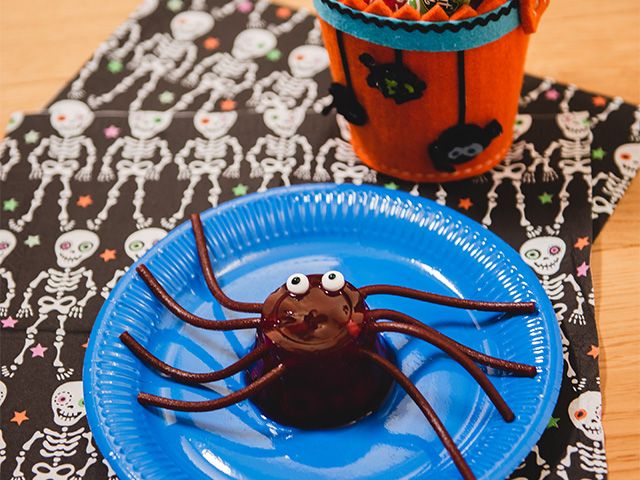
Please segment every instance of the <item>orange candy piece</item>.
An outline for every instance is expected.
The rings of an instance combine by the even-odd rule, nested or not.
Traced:
[[[352,8],[356,10],[363,11],[368,7],[367,3],[363,0],[343,0],[344,5],[345,5]]]
[[[393,14],[393,18],[411,21],[416,21],[420,20],[420,15],[418,11],[413,7],[407,3],[404,5]]]
[[[476,11],[470,6],[465,4],[463,5],[451,15],[450,20],[454,21],[457,20],[461,20],[474,17],[478,15]]]
[[[365,12],[380,16],[387,17],[391,17],[393,13],[391,9],[387,6],[383,0],[375,0],[366,7]]]
[[[449,17],[442,7],[438,4],[433,7],[421,17],[421,21],[430,22],[439,22],[448,21]]]

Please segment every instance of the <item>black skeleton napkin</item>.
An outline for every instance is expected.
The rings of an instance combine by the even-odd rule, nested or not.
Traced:
[[[589,260],[592,233],[589,176],[574,175],[566,187],[567,205],[560,201],[567,175],[556,154],[543,161],[538,156],[563,135],[554,115],[520,116],[514,148],[505,162],[480,179],[440,185],[405,183],[377,173],[362,165],[351,149],[345,121],[312,113],[301,114],[279,103],[258,114],[245,111],[179,113],[144,111],[93,113],[81,101],[54,103],[49,115],[30,115],[6,139],[2,165],[16,160],[3,182],[0,244],[4,246],[2,258],[3,305],[7,309],[0,328],[0,371],[7,393],[2,408],[2,428],[6,442],[4,471],[28,477],[40,471],[55,472],[63,465],[77,477],[104,478],[108,472],[93,449],[83,411],[66,424],[60,417],[60,411],[80,394],[82,359],[91,326],[104,298],[129,265],[186,215],[249,193],[292,183],[319,181],[373,183],[434,199],[479,221],[507,240],[536,272],[552,300],[563,334],[565,377],[557,407],[538,446],[513,477],[536,478],[549,472],[551,478],[602,478],[606,473],[600,406],[598,351]],[[52,444],[64,441],[74,453],[55,466],[48,455]],[[39,395],[24,395],[37,389]]]
[[[559,123],[566,112],[575,112],[590,129],[583,128],[574,133],[567,128],[563,128],[563,137],[549,150],[549,154],[559,153],[568,160],[572,159],[577,163],[591,161],[592,177],[592,216],[594,224],[594,239],[598,235],[635,176],[640,166],[640,107],[624,103],[619,97],[611,98],[577,89],[576,85],[565,85],[548,78],[543,79],[527,76],[524,82],[520,104],[520,112],[530,114],[556,114]],[[614,125],[624,125],[624,128],[612,128]],[[611,116],[611,123],[607,122]]]

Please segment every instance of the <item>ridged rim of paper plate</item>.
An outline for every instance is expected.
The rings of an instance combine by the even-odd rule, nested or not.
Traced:
[[[512,427],[510,438],[504,438],[505,425],[487,427],[480,438],[488,446],[480,461],[474,460],[474,465],[493,465],[493,470],[485,468],[481,478],[506,478],[531,450],[545,429],[558,397],[562,378],[561,343],[553,309],[536,276],[509,245],[467,217],[426,199],[377,187],[322,184],[273,189],[265,193],[249,195],[205,212],[202,216],[209,241],[216,245],[216,261],[237,257],[243,251],[240,239],[258,244],[260,235],[269,231],[275,236],[296,238],[322,230],[325,234],[334,232],[330,219],[343,216],[375,222],[381,217],[409,223],[415,226],[403,240],[424,247],[424,232],[432,232],[444,236],[452,248],[461,248],[486,271],[497,272],[501,284],[497,301],[537,300],[539,313],[525,323],[533,343],[542,346],[534,348],[537,366],[548,373],[522,387],[523,397],[532,391],[525,404],[530,420],[525,426]],[[154,247],[124,275],[101,310],[91,333],[84,364],[83,380],[88,421],[100,450],[110,462],[120,478],[179,480],[188,477],[163,452],[157,444],[148,442],[143,419],[136,418],[135,408],[139,408],[132,392],[137,392],[141,364],[120,361],[131,355],[117,338],[120,331],[131,330],[144,345],[155,326],[140,320],[153,297],[135,273],[135,265],[142,262],[151,266],[171,262],[171,256],[195,258],[195,247],[190,225],[186,222],[175,229]],[[179,283],[180,262],[175,260],[161,280],[169,282],[168,290],[172,291]],[[502,444],[512,445],[510,450],[503,451],[490,443],[499,432]],[[294,221],[310,215],[315,219],[310,225]],[[126,300],[130,306],[125,305],[116,313],[120,297]],[[206,229],[206,225],[215,219],[216,230]],[[377,235],[393,235],[382,227]],[[350,224],[351,233],[363,223]],[[503,322],[506,335],[511,323]],[[277,211],[278,215],[269,215],[268,211]]]
[[[314,0],[314,5],[320,18],[338,30],[371,43],[402,50],[433,52],[449,52],[473,49],[497,40],[511,32],[520,25],[520,20],[517,0],[510,0],[494,10],[466,19],[437,22],[427,22],[386,17],[358,10],[343,4],[338,0]]]

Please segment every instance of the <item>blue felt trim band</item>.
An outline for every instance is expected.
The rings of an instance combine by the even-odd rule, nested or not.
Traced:
[[[375,15],[353,9],[335,0],[314,0],[314,5],[320,17],[336,29],[366,41],[391,48],[405,50],[440,52],[467,50],[478,47],[494,41],[511,32],[520,25],[517,0],[511,0],[497,9],[475,17],[463,20],[442,22],[430,22],[410,21]]]

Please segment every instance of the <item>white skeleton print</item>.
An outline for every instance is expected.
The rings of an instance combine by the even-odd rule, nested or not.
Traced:
[[[304,120],[306,111],[300,108],[288,109],[283,105],[277,104],[266,109],[263,115],[264,124],[276,135],[269,134],[259,138],[256,143],[247,154],[247,159],[252,167],[252,177],[262,174],[263,180],[258,192],[266,191],[269,184],[276,174],[279,174],[285,186],[290,186],[290,176],[297,163],[296,158],[298,147],[302,148],[304,164],[294,172],[299,177],[305,179],[311,179],[311,162],[313,158],[312,148],[306,137],[295,133]],[[257,158],[261,153],[264,147],[264,157],[259,162]]]
[[[560,149],[561,159],[558,164],[562,172],[564,181],[559,194],[560,204],[559,211],[554,220],[553,228],[549,229],[549,233],[557,233],[564,222],[564,211],[569,204],[569,195],[568,188],[574,177],[578,175],[582,177],[589,190],[589,197],[591,193],[591,145],[593,137],[590,122],[589,111],[571,112],[557,114],[557,124],[565,137],[552,142],[544,153],[545,158],[549,159],[555,150]]]
[[[562,323],[568,309],[567,304],[562,302],[567,294],[565,290],[565,284],[569,284],[573,290],[577,304],[568,319],[569,323],[582,325],[586,324],[583,307],[585,300],[579,285],[571,273],[558,273],[566,251],[566,244],[561,238],[552,236],[543,236],[527,240],[520,248],[520,254],[523,259],[535,272],[539,277],[542,285],[547,295],[552,302],[560,328],[563,351],[563,356],[567,369],[567,376],[572,382],[574,390],[584,385],[584,380],[578,380],[569,359],[569,349],[570,343],[562,329]]]
[[[172,110],[186,110],[199,96],[208,95],[208,100],[198,108],[209,111],[214,110],[216,102],[222,98],[231,100],[244,91],[252,88],[256,81],[258,66],[255,60],[264,56],[277,46],[277,37],[292,30],[295,26],[302,22],[309,14],[305,9],[298,10],[286,21],[280,24],[273,24],[267,25],[261,17],[271,2],[259,0],[249,15],[248,28],[240,33],[234,41],[231,53],[220,52],[203,59],[183,81],[183,85],[193,89],[183,95],[179,102],[174,106]],[[217,14],[212,11],[213,16]]]
[[[167,232],[160,228],[151,227],[135,231],[127,237],[124,244],[126,254],[135,262],[140,258],[154,245],[159,241],[166,236]],[[127,272],[129,267],[116,270],[113,277],[101,290],[101,296],[106,299],[119,280]]]
[[[247,0],[232,0],[228,1],[221,6],[212,8],[210,11],[211,14],[216,21],[224,18],[232,14],[237,10],[239,5],[245,2]],[[191,10],[203,10],[207,7],[206,0],[194,0],[191,6]]]
[[[536,88],[532,89],[520,98],[519,103],[520,107],[524,107],[535,101],[539,98],[540,94],[548,90],[552,87],[555,82],[551,77],[545,77]]]
[[[623,196],[630,184],[640,166],[640,143],[628,143],[620,146],[615,150],[614,157],[614,161],[620,173],[620,177],[611,172],[600,172],[593,178],[592,185],[594,187],[601,182],[605,183],[601,190],[605,196],[600,195],[594,196],[592,215],[594,219],[603,213],[610,215],[613,213],[616,205]]]
[[[338,114],[336,118],[340,133],[340,137],[332,138],[326,141],[320,148],[316,158],[317,166],[313,178],[314,181],[327,182],[333,177],[333,181],[337,184],[342,184],[349,181],[356,185],[360,185],[363,183],[375,183],[376,179],[376,172],[363,164],[356,154],[350,142],[351,137],[348,123],[344,117]],[[330,165],[331,177],[324,166],[327,157],[330,152],[335,149],[334,157],[335,161]]]
[[[438,187],[435,193],[435,202],[440,205],[446,206],[447,192],[443,187],[442,184],[438,183],[437,186]],[[409,193],[410,195],[415,196],[420,196],[420,186],[423,184],[415,183]]]
[[[249,13],[247,27],[250,28],[263,28],[266,26],[266,22],[262,18],[262,14],[265,12],[269,5],[269,0],[257,0],[253,6],[253,10]]]
[[[634,122],[631,126],[630,133],[630,138],[629,136],[630,141],[636,143],[640,142],[640,107],[634,112]]]
[[[8,136],[17,129],[21,125],[25,115],[21,112],[14,112],[11,115],[5,130],[6,137],[0,141],[0,159],[4,157],[6,152],[8,155],[8,160],[5,164],[0,164],[0,181],[6,180],[8,174],[15,164],[19,162],[21,158],[17,140]]]
[[[108,217],[110,209],[119,201],[121,187],[131,179],[135,180],[136,186],[133,201],[134,210],[133,217],[138,228],[146,228],[152,223],[152,219],[144,216],[142,212],[145,195],[145,185],[147,181],[157,181],[162,171],[171,161],[171,153],[165,140],[156,136],[169,127],[173,115],[169,112],[145,111],[131,111],[128,120],[132,136],[120,137],[108,148],[103,158],[103,163],[98,177],[98,181],[111,181],[115,176],[111,166],[114,157],[121,149],[120,158],[115,165],[115,175],[116,181],[107,194],[106,202],[103,208],[94,219],[88,221],[88,227],[92,230],[97,230]],[[156,151],[159,151],[160,161],[155,163]]]
[[[253,93],[247,104],[256,108],[258,112],[264,111],[264,107],[272,104],[274,95],[281,102],[291,109],[297,106],[308,108],[314,103],[317,97],[317,84],[313,77],[327,68],[329,63],[327,51],[324,47],[313,45],[302,45],[293,49],[288,58],[288,62],[291,73],[284,71],[276,71],[254,84]]]
[[[564,211],[568,207],[570,195],[568,189],[575,176],[582,177],[586,187],[589,203],[592,204],[591,171],[591,146],[593,139],[593,129],[599,123],[607,119],[612,112],[618,109],[622,103],[621,98],[616,98],[599,114],[592,118],[588,111],[574,112],[569,112],[568,104],[577,89],[574,85],[568,85],[563,100],[560,105],[563,113],[557,115],[556,121],[564,137],[551,143],[544,153],[544,158],[548,162],[554,152],[559,149],[561,158],[558,164],[561,170],[563,178],[563,183],[559,193],[560,206],[552,227],[547,227],[548,233],[557,234],[564,221]]]
[[[225,3],[219,7],[215,7],[210,10],[211,15],[215,21],[221,20],[236,12],[241,5],[246,3],[246,0],[230,0]],[[204,10],[206,7],[206,0],[194,0],[191,6],[191,10]]]
[[[129,90],[140,79],[148,77],[147,81],[138,90],[136,98],[130,105],[130,109],[137,110],[141,108],[143,102],[155,89],[159,81],[163,79],[174,83],[180,80],[192,67],[196,59],[198,50],[194,40],[208,32],[213,27],[214,19],[210,14],[204,12],[186,11],[180,13],[173,18],[170,25],[171,33],[157,33],[150,38],[138,44],[135,49],[133,57],[127,66],[132,72],[127,76],[110,91],[99,96],[91,95],[88,100],[90,107],[97,108]]]
[[[582,480],[588,478],[598,480],[604,479],[607,473],[607,466],[604,445],[604,435],[601,420],[602,407],[601,402],[601,393],[597,391],[585,391],[577,398],[572,401],[568,408],[568,415],[574,425],[586,438],[585,444],[579,439],[575,445],[568,445],[565,456],[557,466],[557,476],[566,480],[570,480],[566,469],[572,465],[572,457],[576,454],[581,471],[588,476],[581,476]]]
[[[10,304],[15,295],[15,290],[16,284],[12,272],[3,267],[2,265],[5,259],[14,249],[17,243],[15,235],[11,232],[7,230],[0,230],[0,278],[5,284],[5,293],[4,298],[0,297],[0,318],[6,317],[8,313]]]
[[[64,232],[74,227],[74,222],[69,220],[69,215],[67,209],[69,200],[72,195],[70,182],[72,178],[85,182],[90,180],[96,158],[96,149],[90,137],[81,135],[93,121],[95,114],[83,103],[76,100],[62,100],[53,104],[49,109],[51,126],[59,133],[60,137],[53,135],[43,138],[38,145],[28,156],[28,161],[31,165],[30,179],[39,179],[40,183],[35,191],[28,211],[17,221],[9,220],[9,225],[12,230],[20,232],[26,225],[32,221],[35,211],[41,206],[47,186],[57,177],[62,185],[62,189],[59,195],[58,203],[60,210],[58,217],[60,228]],[[86,161],[84,166],[80,166],[83,146],[86,151]],[[39,159],[46,153],[47,159],[39,163]]]
[[[242,31],[235,39],[231,53],[224,52],[215,54],[203,59],[183,81],[183,85],[196,88],[184,94],[180,100],[172,109],[183,110],[190,106],[200,95],[209,94],[208,100],[199,108],[209,111],[213,110],[217,101],[222,98],[232,99],[240,93],[252,87],[255,83],[258,66],[254,60],[265,55],[276,46],[277,42],[276,36],[268,30],[255,28]]]
[[[213,113],[200,110],[194,116],[194,126],[204,138],[189,139],[174,159],[179,169],[178,180],[190,180],[183,194],[179,208],[171,217],[162,219],[161,224],[166,228],[171,229],[183,218],[186,208],[191,204],[195,190],[203,177],[207,178],[211,185],[209,192],[208,201],[212,207],[217,206],[221,188],[219,184],[219,175],[235,178],[239,177],[241,162],[243,158],[242,148],[236,137],[228,135],[228,131],[232,128],[237,119],[237,111]],[[233,154],[233,161],[230,166],[226,159],[229,147]],[[184,161],[191,157],[194,159],[187,163]]]
[[[525,207],[525,198],[521,187],[523,182],[533,181],[538,164],[543,163],[543,181],[555,180],[557,176],[553,169],[549,166],[549,160],[540,156],[536,151],[533,144],[524,140],[519,140],[530,128],[532,124],[532,116],[520,113],[516,118],[514,125],[514,143],[502,162],[491,170],[488,174],[491,183],[491,187],[487,194],[488,203],[486,213],[482,220],[483,226],[490,226],[492,222],[491,215],[498,203],[498,188],[505,182],[510,183],[516,194],[516,201],[515,205],[520,217],[520,226],[525,228],[529,237],[539,234],[541,230],[536,230],[526,218]],[[533,160],[528,168],[524,162],[527,151]]]
[[[40,325],[54,313],[58,323],[54,344],[56,355],[52,365],[57,369],[56,377],[61,381],[73,375],[73,369],[65,368],[61,355],[65,334],[65,324],[68,318],[81,318],[84,309],[91,298],[96,295],[97,289],[93,279],[93,271],[78,266],[95,253],[99,245],[99,238],[95,233],[85,230],[74,230],[63,234],[56,240],[55,247],[58,268],[49,268],[43,271],[29,284],[25,292],[17,318],[27,318],[33,316],[33,310],[30,301],[35,291],[44,280],[44,293],[37,301],[36,313],[38,318],[26,331],[24,346],[10,365],[2,366],[1,371],[4,376],[13,377],[18,369],[23,364],[26,351],[34,344]],[[80,298],[83,281],[86,293]]]
[[[540,467],[540,474],[537,480],[544,480],[551,472],[550,466],[549,466],[547,461],[541,456],[538,445],[535,445],[532,450],[535,457],[535,461],[538,467]],[[512,476],[511,479],[514,480],[532,480],[532,478],[520,477],[519,475],[518,477]],[[526,459],[518,468],[514,474],[517,474],[518,470],[522,469],[526,467]]]
[[[26,459],[26,454],[38,443],[42,444],[39,452],[41,459],[31,467],[32,476],[28,476],[32,480],[59,480],[80,479],[84,477],[91,466],[97,462],[98,453],[92,443],[92,435],[88,428],[81,426],[71,429],[75,425],[86,415],[82,385],[82,381],[71,381],[60,385],[54,392],[51,399],[51,406],[54,422],[58,428],[53,429],[46,428],[36,431],[28,441],[24,443],[16,459],[16,465],[12,474],[12,480],[25,480],[23,465]],[[76,455],[83,439],[87,443],[84,449],[87,459],[81,468],[77,469],[75,465],[67,462]]]
[[[266,28],[277,36],[292,31],[294,27],[302,22],[310,13],[304,8],[299,9],[286,21],[280,24],[273,24],[267,25],[262,16],[271,3],[269,0],[259,0],[255,2],[253,9],[249,15],[247,27],[251,29],[257,29]]]
[[[0,427],[0,473],[2,470],[2,465],[6,458],[6,443],[4,439],[2,430]],[[0,408],[2,405],[7,395],[7,388],[5,384],[0,380]]]
[[[141,33],[141,27],[138,22],[155,11],[158,5],[158,0],[144,0],[135,11],[129,15],[128,19],[118,27],[111,37],[110,37],[98,47],[91,59],[86,63],[80,71],[77,78],[71,85],[68,97],[78,99],[84,97],[85,93],[84,87],[86,82],[91,75],[96,72],[99,67],[102,60],[105,56],[111,60],[122,61],[128,56],[140,39]]]
[[[306,43],[312,45],[323,45],[321,33],[321,26],[318,16],[314,20],[314,24],[313,28],[309,32],[307,38]]]

